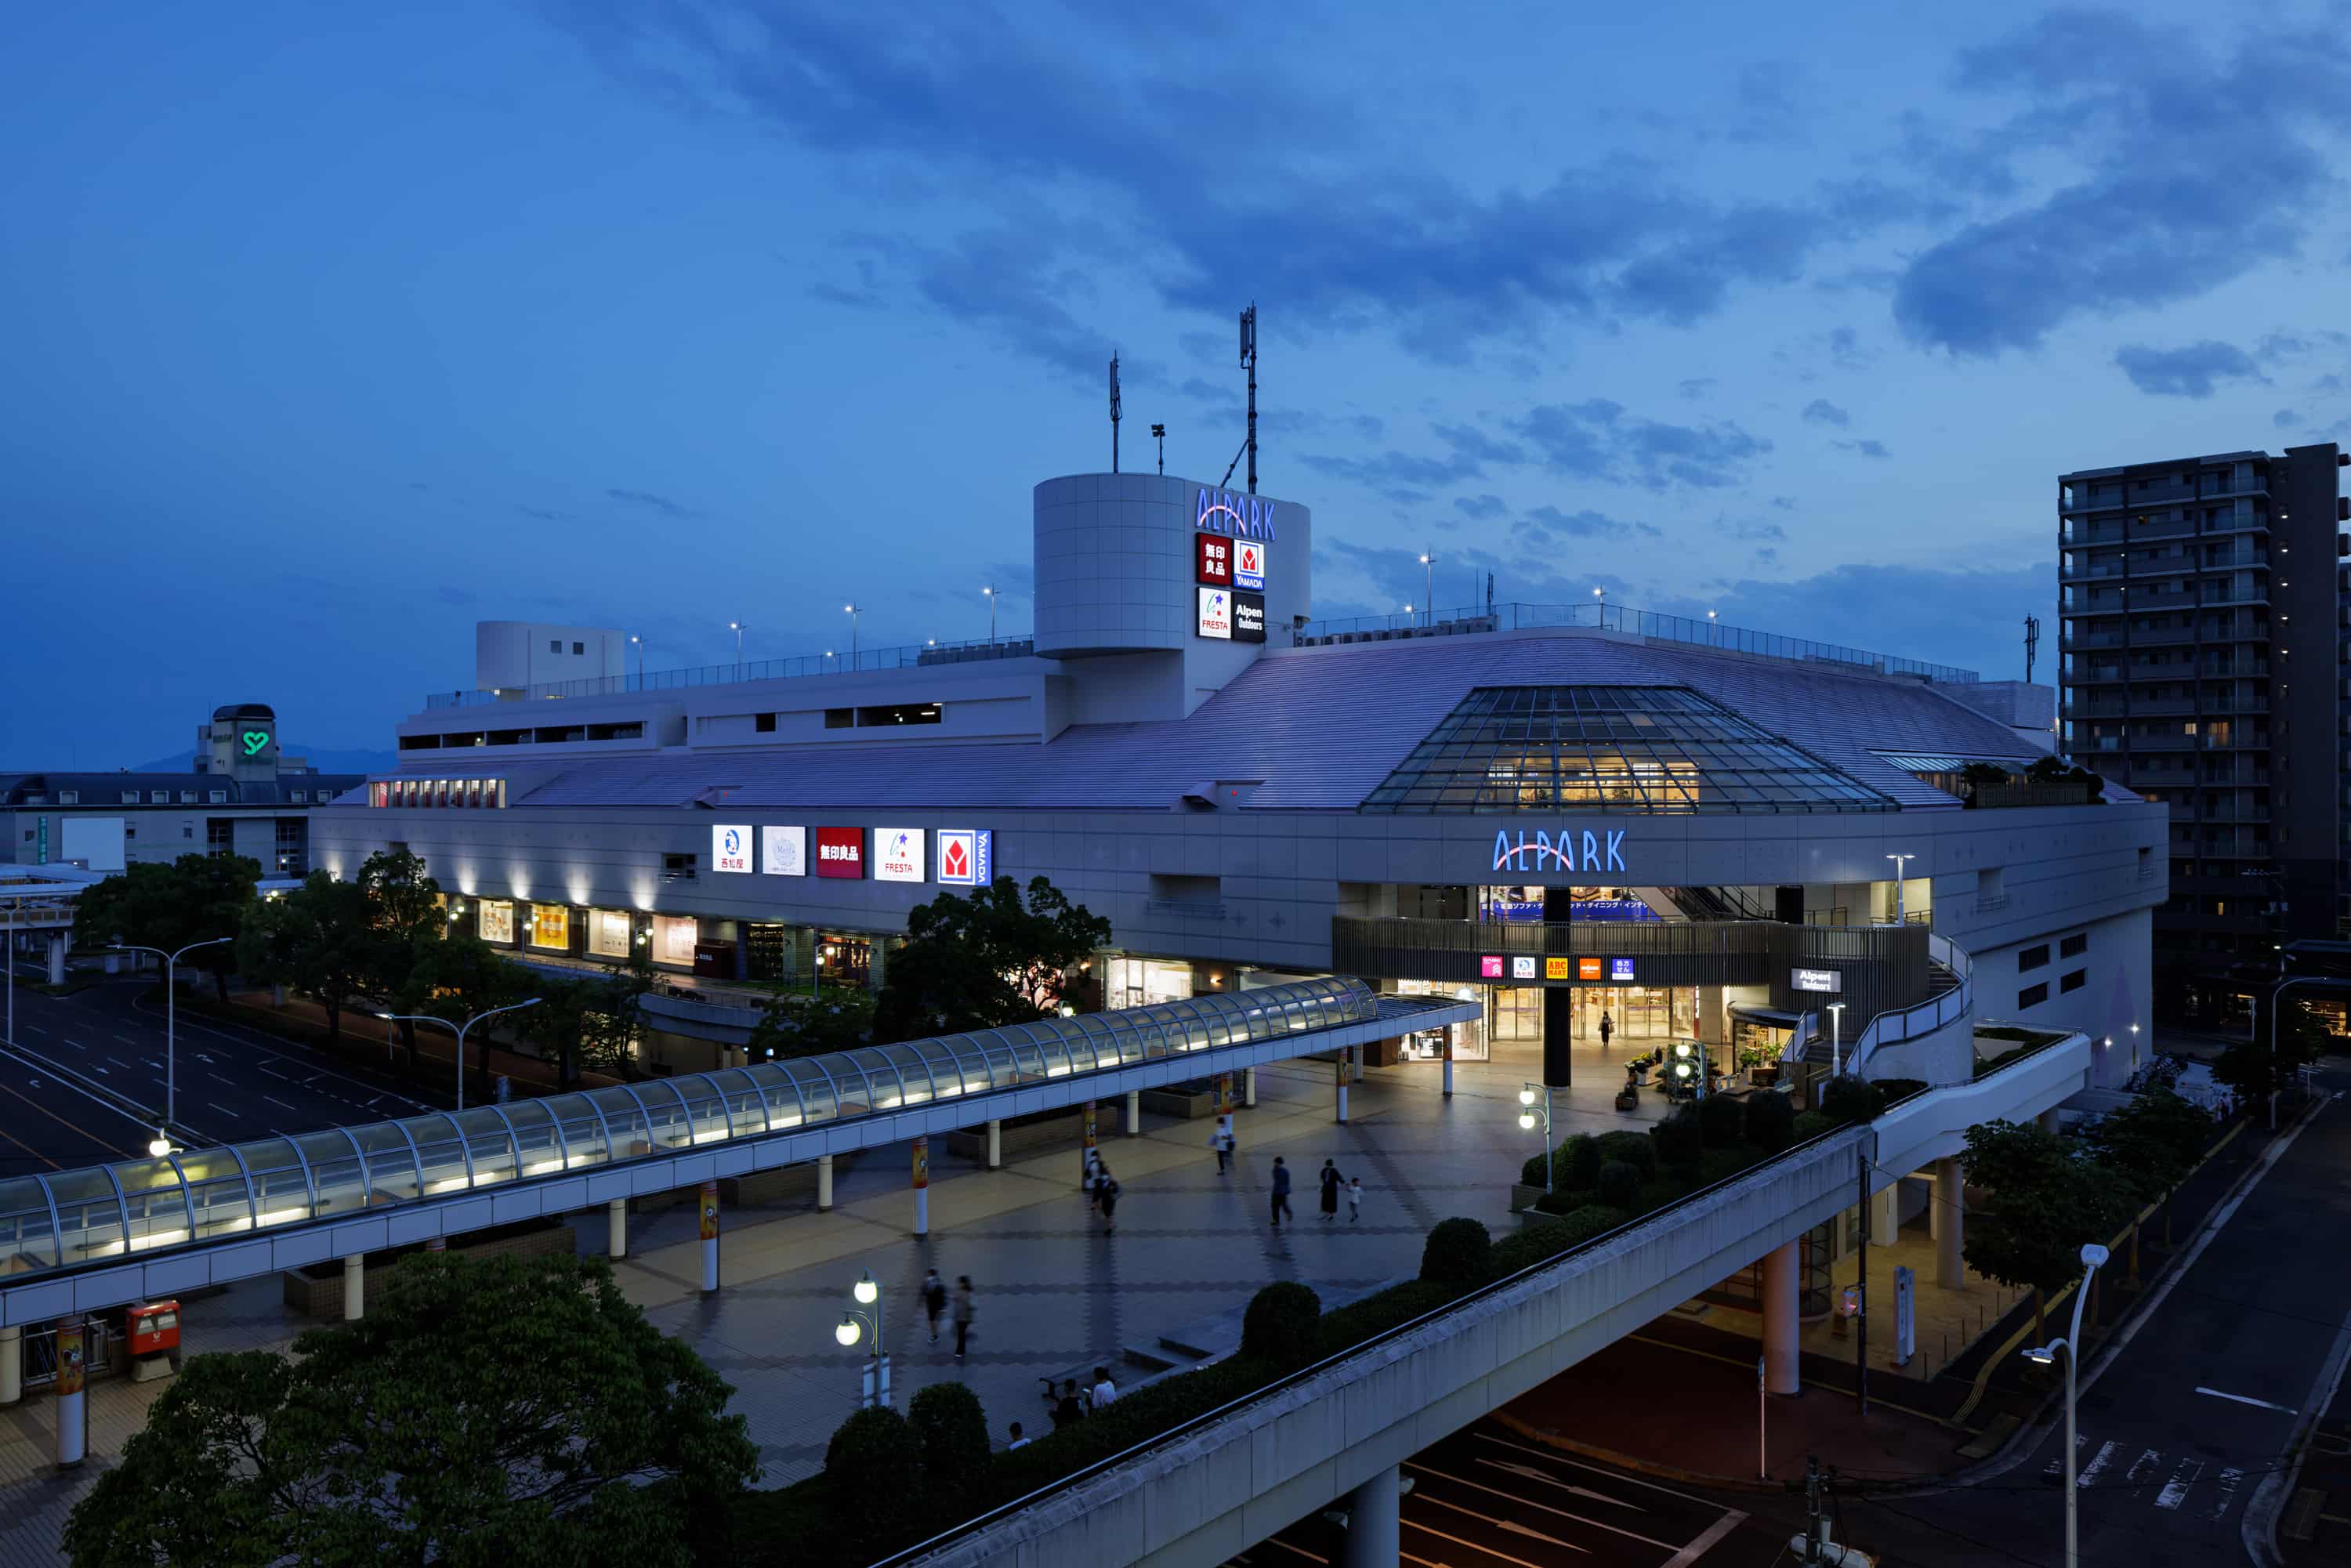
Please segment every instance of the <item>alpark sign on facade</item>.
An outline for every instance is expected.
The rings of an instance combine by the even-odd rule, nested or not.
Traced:
[[[1509,831],[1497,831],[1492,870],[1538,873],[1549,868],[1569,873],[1582,872],[1628,871],[1622,852],[1625,831],[1574,831],[1562,828],[1555,841],[1549,832],[1538,830],[1531,837],[1521,829],[1514,843]]]
[[[1201,531],[1270,541],[1277,539],[1274,501],[1250,495],[1203,488],[1198,489],[1196,507],[1196,528]]]

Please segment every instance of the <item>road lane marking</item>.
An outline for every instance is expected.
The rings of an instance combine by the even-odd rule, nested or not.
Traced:
[[[1644,1511],[1636,1504],[1548,1476],[1531,1467],[1512,1462],[1479,1458],[1478,1462],[1525,1479],[1561,1488],[1576,1496],[1638,1511]]]
[[[2219,1521],[2233,1503],[2235,1492],[2244,1474],[2241,1469],[2231,1468],[2221,1469],[2216,1480],[2220,1494],[2219,1501],[2206,1514],[2207,1520]]]
[[[1531,1507],[1669,1551],[1674,1549],[1673,1542],[1657,1540],[1526,1498],[1425,1466],[1414,1461],[1405,1461],[1405,1468],[1444,1480],[1449,1481],[1525,1506]],[[1458,1507],[1420,1492],[1426,1500],[1448,1507]]]
[[[117,1156],[127,1159],[132,1156],[118,1145],[97,1135],[59,1115],[39,1103],[4,1083],[0,1083],[0,1092],[22,1101],[32,1109],[76,1133],[102,1149],[113,1152]],[[104,1104],[94,1096],[86,1096],[97,1103]]]
[[[2118,1446],[2116,1442],[2109,1441],[2102,1444],[2090,1462],[2077,1476],[2076,1486],[2088,1488],[2107,1466]]]
[[[1438,1538],[1485,1554],[1502,1562],[1514,1564],[1516,1568],[1538,1568],[1538,1566],[1489,1547],[1445,1532],[1409,1518],[1405,1518],[1399,1521],[1404,1528],[1419,1530]],[[1589,1555],[1588,1549],[1564,1542],[1556,1542],[1565,1549]]]
[[[2186,1499],[2189,1490],[2203,1469],[2202,1461],[2184,1458],[2175,1469],[2172,1476],[2158,1494],[2154,1505],[2160,1509],[2178,1510]]]
[[[1530,1447],[1480,1432],[1476,1435],[1480,1440],[1568,1467],[1604,1476],[1619,1482],[1663,1493],[1711,1511],[1721,1506],[1717,1502],[1640,1478],[1624,1474],[1595,1465],[1585,1463],[1552,1451]]]
[[[212,1109],[221,1112],[225,1115],[234,1119],[239,1114],[216,1103],[207,1103]]]
[[[2194,1391],[2199,1394],[2244,1405],[2282,1412],[2290,1415],[2298,1414],[2295,1410],[2272,1402],[2251,1396],[2233,1394],[2206,1386],[2198,1386]]]
[[[61,1170],[65,1168],[57,1161],[43,1154],[37,1149],[9,1134],[4,1128],[0,1128],[0,1138],[25,1150],[35,1158],[57,1170]]]
[[[1727,1511],[1713,1524],[1667,1562],[1663,1568],[1687,1568],[1740,1524],[1746,1521],[1748,1515],[1739,1511]]]
[[[2135,1498],[2143,1490],[2144,1480],[2155,1474],[2161,1465],[2163,1458],[2161,1451],[2149,1448],[2143,1451],[2126,1471],[2123,1483],[2134,1487]]]
[[[272,1096],[265,1095],[262,1097],[269,1103],[275,1104],[298,1115],[301,1113],[299,1109]]]

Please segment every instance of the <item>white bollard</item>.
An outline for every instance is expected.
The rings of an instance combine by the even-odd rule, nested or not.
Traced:
[[[627,1257],[627,1233],[628,1202],[624,1197],[608,1201],[608,1252],[611,1259],[616,1261]]]
[[[364,1303],[364,1255],[347,1255],[343,1260],[343,1319],[347,1322],[360,1321],[363,1316]]]
[[[1002,1124],[1000,1119],[990,1119],[987,1124],[987,1169],[998,1169],[1002,1167],[1002,1156],[1001,1137]]]
[[[1123,1133],[1130,1137],[1140,1135],[1140,1091],[1131,1090],[1125,1092],[1123,1113]]]
[[[817,1176],[818,1182],[817,1207],[819,1212],[829,1212],[834,1207],[834,1172],[833,1156],[828,1154],[820,1155],[817,1161]]]
[[[1258,1092],[1257,1070],[1253,1067],[1244,1070],[1243,1103],[1245,1108],[1255,1108],[1259,1103]]]

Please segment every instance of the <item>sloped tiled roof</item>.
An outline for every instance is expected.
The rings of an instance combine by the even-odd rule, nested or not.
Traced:
[[[1952,799],[1876,756],[1876,749],[2024,758],[2032,754],[2008,728],[1913,682],[1573,634],[1464,638],[1306,651],[1263,658],[1184,720],[1071,727],[1048,744],[799,747],[774,751],[580,758],[516,791],[515,805],[678,807],[715,782],[730,786],[729,804],[747,808],[1106,810],[1170,808],[1203,777],[1262,779],[1249,810],[1353,810],[1469,692],[1480,686],[1582,685],[1679,685],[1699,692],[1907,807],[1953,807]]]

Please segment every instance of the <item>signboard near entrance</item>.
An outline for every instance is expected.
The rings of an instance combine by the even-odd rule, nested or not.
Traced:
[[[1896,1312],[1896,1344],[1897,1364],[1907,1365],[1915,1354],[1915,1271],[1908,1267],[1897,1265],[1894,1271]]]
[[[1792,986],[1794,990],[1804,992],[1831,994],[1842,992],[1841,972],[1830,970],[1798,967],[1792,971]]]
[[[862,879],[864,874],[864,831],[861,828],[819,827],[815,829],[816,845],[816,870],[820,877]]]
[[[1581,981],[1597,982],[1603,979],[1603,960],[1597,957],[1581,957],[1576,960],[1576,978]]]

